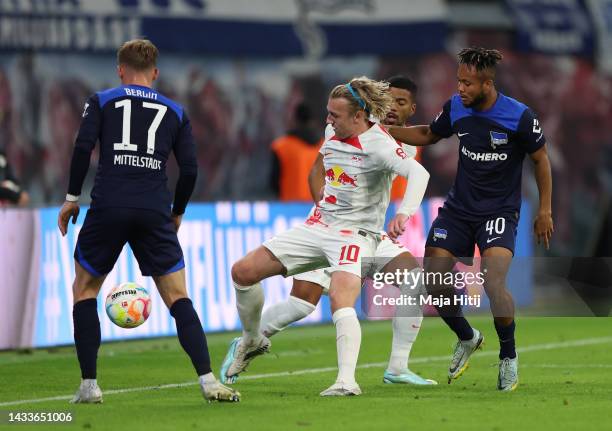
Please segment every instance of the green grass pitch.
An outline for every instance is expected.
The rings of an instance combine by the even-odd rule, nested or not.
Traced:
[[[256,359],[236,385],[243,395],[242,402],[235,404],[206,404],[201,396],[191,364],[175,338],[102,344],[98,365],[98,382],[105,393],[103,405],[69,405],[68,400],[79,384],[79,371],[74,349],[69,347],[23,353],[0,352],[0,409],[4,417],[3,429],[172,430],[379,430],[563,430],[612,429],[612,318],[525,318],[517,320],[517,344],[519,348],[520,384],[514,393],[500,393],[496,390],[498,342],[490,318],[471,318],[471,323],[485,333],[485,347],[473,356],[469,368],[461,378],[450,385],[446,384],[446,373],[454,340],[451,333],[438,318],[426,318],[412,353],[411,368],[423,376],[440,381],[437,387],[419,387],[382,384],[382,376],[390,349],[391,331],[390,322],[362,322],[363,335],[357,378],[364,393],[360,397],[322,398],[317,394],[334,382],[336,370],[335,331],[331,325],[287,329],[273,338],[272,353]],[[74,416],[74,423],[62,425],[15,425],[6,423],[7,411],[71,411]],[[209,334],[208,340],[216,375],[229,342],[235,334]],[[122,393],[118,389],[134,389]]]

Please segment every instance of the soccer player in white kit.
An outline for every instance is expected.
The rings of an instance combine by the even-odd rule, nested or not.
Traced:
[[[268,338],[261,334],[260,323],[264,297],[260,281],[274,275],[292,275],[328,266],[331,277],[329,296],[337,334],[338,374],[335,384],[321,392],[322,396],[360,395],[361,390],[355,379],[355,371],[361,340],[361,331],[354,305],[361,289],[361,258],[375,255],[389,202],[390,184],[396,174],[411,178],[412,160],[381,125],[369,122],[369,117],[384,118],[393,101],[387,83],[361,77],[352,79],[350,83],[337,86],[331,91],[327,107],[328,111],[326,137],[321,149],[327,180],[320,205],[306,222],[272,238],[237,262],[232,266],[232,277],[236,293],[238,313],[243,327],[243,335],[240,342],[231,346],[221,371],[223,378],[231,378],[244,370],[252,358],[269,350],[271,344]],[[390,224],[403,227],[415,203],[411,194],[407,192]]]
[[[305,318],[315,310],[322,294],[328,295],[331,279],[331,275],[327,269],[318,269],[313,271],[295,275],[291,292],[287,299],[269,307],[262,313],[261,330],[263,335],[271,337],[293,323]],[[412,346],[420,330],[422,319],[422,307],[417,303],[413,305],[397,306],[392,321],[392,335],[391,351],[388,364],[383,376],[383,383],[396,384],[432,385],[438,382],[420,376],[409,369],[409,358]],[[391,238],[401,233],[399,226],[391,226],[398,231],[381,232],[382,239],[376,250],[373,272],[393,273],[397,270],[421,272],[418,263],[409,250]],[[401,126],[406,125],[417,109],[415,101],[418,88],[410,78],[403,76],[394,76],[388,79],[393,101],[390,111],[382,122],[385,126],[392,125]],[[409,192],[414,194],[414,207],[410,209],[410,215],[417,211],[428,182],[429,173],[414,160],[409,187]],[[310,187],[315,203],[319,201],[326,177],[321,154],[311,170],[309,178]],[[402,295],[417,297],[426,293],[418,283],[405,283],[398,286]],[[415,147],[405,145],[404,150],[409,157],[416,155]],[[239,375],[236,375],[226,383],[235,383]],[[241,338],[235,338],[232,343],[238,343]],[[409,281],[418,279],[416,275]]]

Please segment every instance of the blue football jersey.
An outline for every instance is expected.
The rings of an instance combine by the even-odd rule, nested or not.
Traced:
[[[158,210],[168,214],[171,204],[171,194],[167,187],[166,162],[173,151],[181,169],[195,173],[197,165],[190,123],[182,107],[151,88],[134,85],[126,85],[96,93],[89,98],[85,106],[81,126],[75,143],[76,147],[90,152],[98,141],[100,142],[100,159],[91,196],[91,207],[126,207]]]
[[[455,94],[444,106],[442,111],[430,125],[431,131],[436,135],[446,139],[456,133],[459,139],[459,159],[455,182],[448,195],[445,204],[446,208],[453,210],[466,218],[477,219],[498,214],[518,214],[520,210],[522,166],[525,155],[535,152],[545,144],[545,138],[539,122],[532,110],[525,105],[498,92],[498,97],[495,103],[489,110],[479,111],[463,106],[459,95]]]

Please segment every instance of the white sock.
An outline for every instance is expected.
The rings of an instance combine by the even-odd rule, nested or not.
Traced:
[[[338,374],[336,382],[341,382],[347,384],[355,383],[355,372],[360,348],[361,338],[361,328],[354,308],[350,307],[346,307],[340,309],[333,313],[332,319],[336,327],[337,338]]]
[[[261,284],[257,283],[251,286],[241,286],[233,282],[236,293],[236,300],[238,312],[242,324],[243,332],[243,340],[248,344],[253,344],[261,340],[260,327],[261,314],[264,302],[264,296]]]
[[[207,374],[199,376],[200,385],[201,384],[209,384],[217,382],[217,380],[213,373],[211,372],[207,373]]]
[[[277,303],[266,309],[261,318],[261,331],[264,336],[270,337],[281,331],[287,326],[304,318],[314,311],[316,307],[312,304],[299,298],[290,295],[287,300]]]
[[[423,318],[422,313],[422,308],[419,303],[419,297],[424,291],[422,283],[413,283],[409,282],[399,287],[402,295],[407,295],[415,298],[415,305],[397,306],[395,314],[392,323],[393,333],[391,353],[387,369],[391,374],[400,374],[407,368],[411,349],[420,329]],[[420,268],[413,269],[416,278],[418,273],[423,273]],[[410,288],[415,285],[414,289]],[[410,278],[407,280],[414,280]]]
[[[393,374],[401,374],[403,370],[408,369],[408,362],[412,346],[418,334],[423,317],[401,317],[395,316],[392,321],[393,333],[392,344],[392,348],[387,371]]]

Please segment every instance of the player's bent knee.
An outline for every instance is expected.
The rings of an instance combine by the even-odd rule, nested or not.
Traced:
[[[188,295],[186,289],[182,289],[178,287],[170,287],[166,286],[162,288],[158,286],[158,290],[161,297],[167,307],[169,308],[177,301],[184,298],[188,298]]]
[[[353,307],[359,294],[359,288],[356,289],[342,288],[340,289],[331,289],[329,294],[331,307],[333,311],[334,310],[347,307]]]
[[[256,268],[252,265],[245,259],[241,259],[235,263],[232,267],[231,272],[232,279],[237,285],[242,286],[250,286],[258,282],[258,276]]]
[[[79,286],[78,287],[75,282],[73,285],[73,304],[88,299],[98,298],[97,297],[99,290],[85,289]]]
[[[239,284],[243,284],[241,282],[243,278],[244,273],[248,270],[248,265],[244,264],[244,259],[240,259],[232,265],[231,272],[231,276],[233,281]]]
[[[323,292],[323,288],[317,284],[309,281],[301,280],[294,279],[292,289],[290,293],[290,297],[293,297],[309,303],[316,306],[320,300],[321,296]]]
[[[166,306],[169,308],[178,300],[184,298],[188,298],[187,288],[186,290],[185,272],[183,268],[181,270],[168,274],[157,276],[152,276],[160,295]]]
[[[72,286],[73,296],[73,303],[88,299],[96,298],[107,275],[98,276],[96,277],[84,269],[79,263],[75,261],[75,278]]]
[[[382,269],[382,273],[394,273],[398,270],[404,270],[411,271],[414,269],[419,267],[418,261],[416,259],[410,252],[404,252],[395,257],[385,265]]]
[[[484,287],[485,292],[489,298],[493,302],[508,301],[512,301],[512,296],[508,289],[506,289],[504,285],[493,287],[490,285],[485,284]]]
[[[501,295],[505,295],[508,293],[506,287],[506,278],[505,274],[502,276],[489,276],[485,277],[483,287],[488,296]]]

